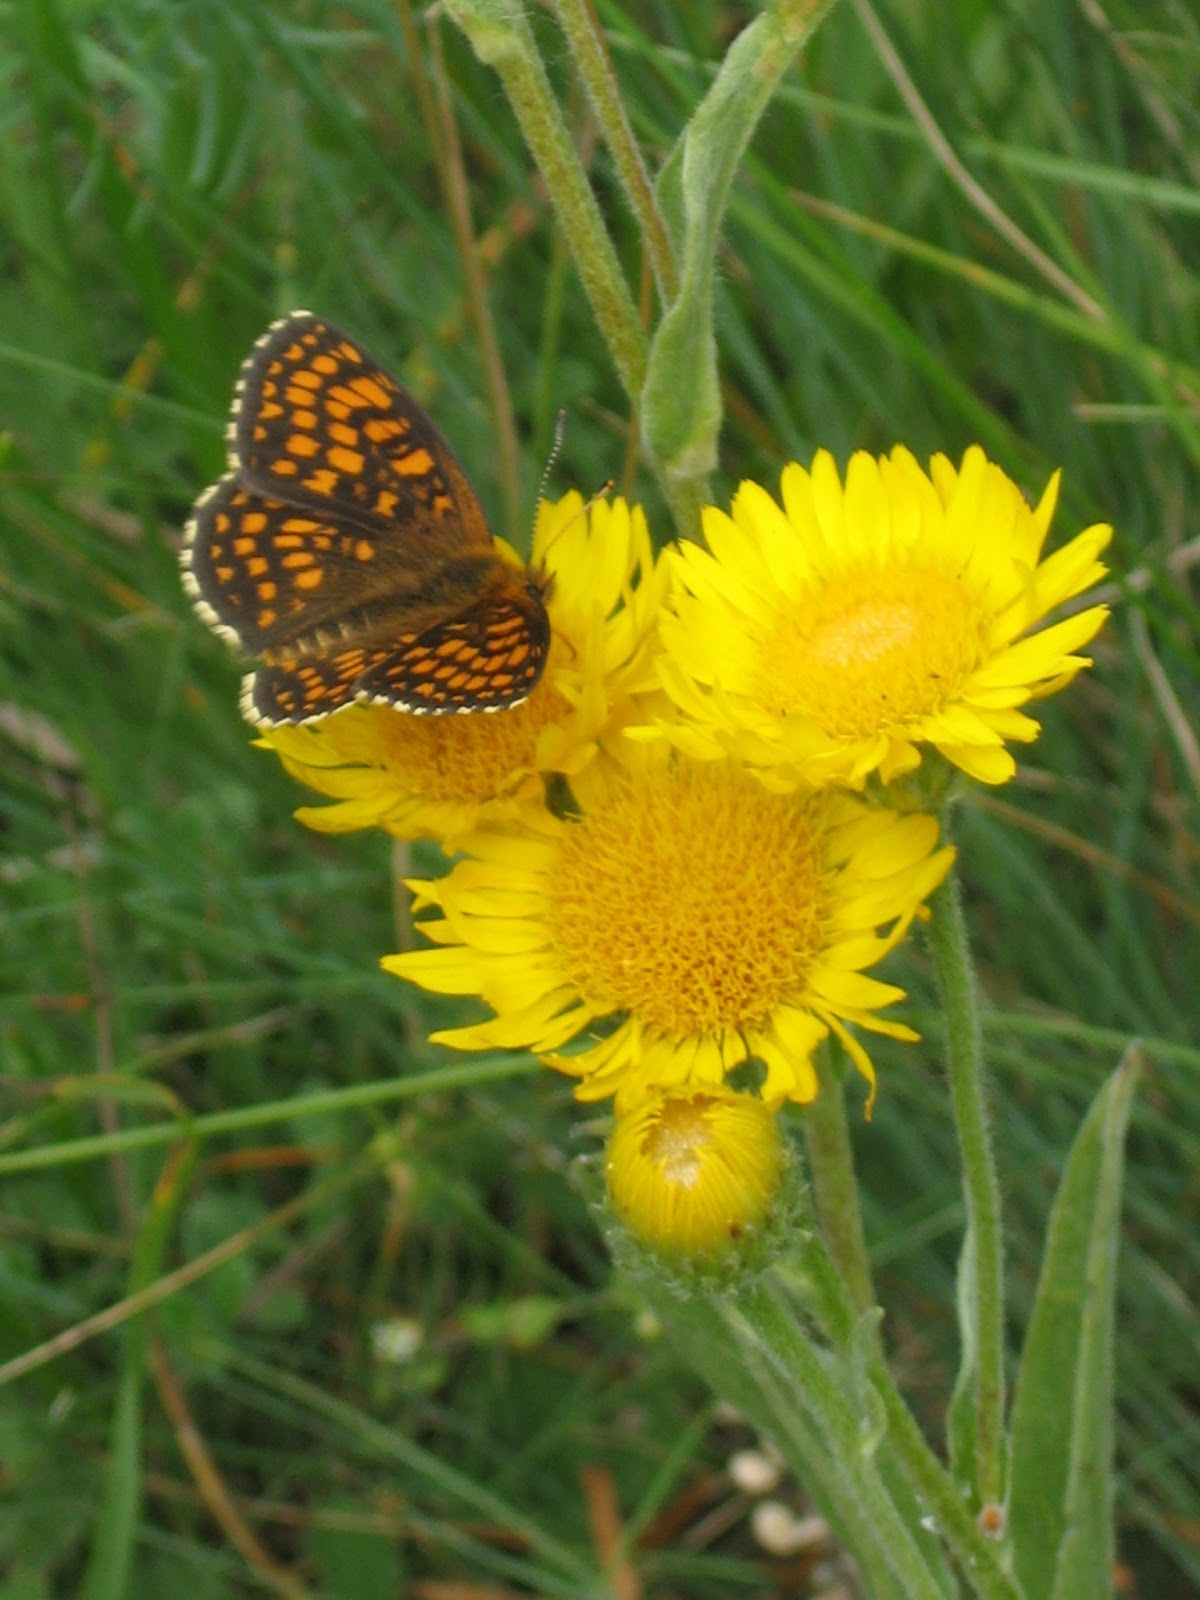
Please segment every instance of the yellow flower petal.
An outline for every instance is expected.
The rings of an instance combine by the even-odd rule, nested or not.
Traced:
[[[258,742],[276,750],[290,774],[318,792],[348,804],[321,809],[306,807],[298,814],[304,823],[326,833],[376,825],[401,838],[432,836],[452,851],[479,822],[521,822],[543,805],[547,773],[574,773],[587,764],[601,742],[645,716],[658,687],[652,666],[658,653],[657,622],[668,581],[667,564],[655,560],[643,512],[621,500],[597,502],[588,509],[574,492],[555,504],[541,504],[533,541],[533,561],[546,570],[553,641],[546,670],[528,700],[497,715],[415,716],[383,706],[354,705],[312,726],[270,729]]]
[[[576,1095],[588,1101],[615,1095],[619,1112],[652,1087],[717,1086],[750,1058],[766,1065],[763,1098],[808,1100],[817,1092],[811,1053],[837,1015],[855,1023],[902,998],[902,990],[863,975],[863,969],[887,955],[948,869],[953,852],[938,846],[934,819],[871,808],[845,792],[775,793],[729,761],[692,762],[663,745],[626,741],[579,776],[567,816],[543,816],[534,848],[513,829],[479,830],[465,842],[469,853],[445,878],[418,888],[420,902],[439,908],[429,930],[442,949],[404,953],[385,962],[388,970],[442,992],[467,993],[466,973],[474,972],[473,991],[497,1013],[497,1024],[456,1030],[446,1038],[460,1048],[495,1048],[500,1042],[546,1052],[549,1065],[577,1080]],[[603,1018],[607,1036],[573,1049],[564,1023],[568,1017],[577,1034]]]
[[[1000,749],[1008,738],[1028,738],[1037,726],[1008,716],[1019,703],[1054,691],[1089,662],[1073,653],[1094,635],[1106,612],[1097,606],[1037,632],[1051,608],[1082,593],[1104,573],[1098,558],[1112,531],[1098,524],[1043,560],[1042,551],[1059,490],[1056,476],[1032,511],[1014,483],[974,445],[958,467],[938,455],[925,473],[902,447],[877,460],[859,451],[851,458],[843,481],[829,452],[818,452],[808,473],[794,462],[783,471],[781,506],[756,484],[742,483],[727,515],[713,508],[703,514],[709,551],[688,547],[673,559],[677,581],[661,631],[660,682],[679,713],[677,725],[659,719],[658,733],[693,755],[731,754],[780,790],[834,783],[859,786],[875,771],[887,782],[914,767],[929,744],[984,782],[1002,782],[1015,767]]]

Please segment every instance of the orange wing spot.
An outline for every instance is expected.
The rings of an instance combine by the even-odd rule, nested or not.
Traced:
[[[361,409],[372,402],[348,386],[339,384],[332,387],[329,391],[329,399],[345,407],[352,409]],[[331,414],[336,414],[330,405]],[[348,409],[343,415],[349,415]]]
[[[303,480],[303,486],[315,493],[327,496],[332,495],[337,486],[339,474],[327,468],[320,468],[309,477]]]
[[[393,417],[371,417],[364,422],[363,430],[371,442],[381,444],[404,434],[409,430],[403,420]]]
[[[350,385],[351,389],[361,396],[364,402],[381,411],[387,410],[392,402],[389,392],[377,379],[364,375],[355,378]]]
[[[264,400],[259,409],[258,414],[261,420],[272,420],[282,415],[284,408],[277,402]]]
[[[284,397],[288,405],[294,412],[300,410],[312,407],[314,395],[311,391],[305,388],[294,385],[286,389]]]
[[[319,452],[320,446],[318,440],[308,433],[297,433],[289,436],[286,447],[291,454],[308,460]]]
[[[531,652],[528,642],[523,642],[513,647],[508,653],[507,659],[510,665],[516,667],[523,665],[529,658]]]
[[[278,619],[278,614],[276,610],[270,607],[265,607],[257,615],[257,625],[260,630],[266,630],[272,627]]]
[[[301,535],[315,533],[322,525],[314,519],[306,517],[293,515],[287,518],[281,525],[281,530],[284,535],[289,536]],[[286,542],[294,544],[300,542],[298,538],[289,537]],[[282,544],[286,540],[277,538],[276,542]]]
[[[351,413],[351,407],[346,403],[327,398],[325,402],[327,414],[335,420],[344,421]]]
[[[271,466],[271,471],[277,475],[290,477],[296,475],[298,471],[298,462],[286,457],[275,459]]]
[[[339,353],[343,359],[356,365],[362,365],[362,357],[358,349],[348,342],[344,341],[339,344]]]
[[[369,541],[365,539],[360,539],[355,544],[353,553],[356,560],[361,563],[365,563],[374,559],[376,554],[375,546]]]
[[[281,558],[281,563],[285,569],[293,570],[312,566],[314,558],[310,551],[303,549],[299,549],[290,552]]]
[[[267,580],[257,585],[257,592],[259,599],[265,603],[276,599],[278,591],[278,584],[272,580]]]
[[[304,541],[298,534],[280,533],[275,536],[273,543],[276,550],[294,550],[300,548]]]
[[[331,439],[338,444],[353,448],[358,444],[359,434],[356,429],[341,422],[331,423],[328,431]]]
[[[315,371],[308,368],[300,368],[292,373],[290,378],[291,384],[305,390],[313,391],[321,389],[324,385],[319,371]]]
[[[254,556],[247,561],[247,571],[250,576],[256,578],[263,576],[269,570],[269,564],[263,556]]]
[[[292,421],[294,426],[307,432],[316,432],[318,425],[318,420],[316,412],[312,410],[297,409],[293,414]]]
[[[329,376],[333,375],[338,371],[339,363],[334,357],[325,352],[322,352],[313,357],[312,366],[315,371],[323,375]]]
[[[290,363],[294,363],[298,361],[304,353],[304,344],[302,339],[299,339],[290,346],[283,354],[283,359]]]
[[[361,474],[365,465],[365,457],[357,451],[347,449],[342,446],[334,446],[327,451],[327,458],[332,466],[352,477],[356,477]]]
[[[427,450],[417,449],[408,453],[395,456],[392,461],[393,467],[400,476],[426,477],[435,472],[435,463]]]
[[[294,581],[297,587],[307,590],[317,589],[324,581],[324,573],[320,567],[313,566],[295,573]]]
[[[394,492],[389,490],[381,490],[376,497],[375,511],[382,517],[389,518],[394,514],[398,498]]]
[[[233,552],[236,556],[245,557],[252,555],[258,547],[257,541],[250,537],[236,537],[233,541]]]
[[[219,511],[214,518],[215,526],[218,533],[223,536],[228,533],[231,525],[231,521],[227,512]]]
[[[223,585],[228,585],[233,581],[235,569],[231,567],[223,565],[217,565],[215,570],[218,581]]]

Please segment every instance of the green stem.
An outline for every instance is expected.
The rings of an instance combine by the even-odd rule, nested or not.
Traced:
[[[467,298],[483,362],[494,424],[505,512],[505,532],[510,540],[519,536],[521,504],[520,455],[515,417],[496,328],[489,304],[486,278],[471,215],[469,191],[461,144],[441,44],[441,29],[431,20],[427,24],[441,126],[439,176],[467,287]]]
[[[928,1443],[901,1394],[881,1354],[868,1362],[868,1371],[881,1398],[888,1424],[888,1439],[910,1483],[922,1499],[934,1527],[959,1560],[969,1582],[981,1600],[1025,1600],[1020,1583],[1000,1566],[998,1547],[984,1533]]]
[[[733,1326],[731,1301],[722,1292],[699,1289],[685,1298],[664,1281],[654,1262],[640,1253],[630,1241],[619,1238],[613,1241],[617,1258],[653,1308],[663,1328],[687,1361],[719,1396],[731,1402],[747,1420],[775,1443],[800,1481],[807,1486],[824,1516],[864,1570],[871,1594],[890,1600],[897,1592],[880,1533],[842,1468],[841,1453],[807,1406],[796,1377],[777,1359],[763,1360],[759,1337],[748,1332],[744,1323]]]
[[[725,1301],[725,1318],[743,1342],[747,1358],[762,1357],[786,1379],[795,1405],[800,1395],[828,1442],[839,1469],[871,1527],[875,1541],[881,1544],[888,1566],[908,1600],[945,1600],[945,1593],[890,1496],[869,1449],[864,1447],[862,1427],[844,1374],[827,1363],[776,1294],[762,1283],[740,1289],[735,1302]]]
[[[805,1109],[803,1125],[810,1171],[822,1233],[858,1311],[867,1310],[875,1301],[847,1121],[844,1088],[840,1075],[835,1071],[827,1048],[818,1053],[819,1094]]]
[[[1003,1256],[999,1191],[984,1097],[982,1043],[974,969],[972,965],[957,875],[953,872],[931,900],[929,939],[945,1018],[948,1070],[954,1117],[961,1154],[968,1221],[970,1295],[966,1296],[967,1346],[973,1344],[975,1363],[975,1452],[976,1486],[983,1505],[1002,1503],[1004,1496]]]
[[[919,1497],[939,1536],[957,1559],[971,1587],[982,1600],[1025,1600],[1020,1584],[1001,1567],[998,1546],[986,1536],[945,1469],[929,1445],[907,1405],[884,1358],[878,1342],[866,1357],[866,1370],[882,1402],[887,1423],[887,1441],[910,1486]],[[859,1319],[840,1270],[818,1235],[812,1235],[802,1250],[799,1276],[781,1264],[775,1274],[794,1299],[809,1304],[835,1348],[848,1353]]]
[[[659,480],[670,507],[677,537],[699,541],[702,534],[702,509],[713,502],[707,476],[681,477],[659,472]]]
[[[429,1094],[490,1083],[540,1070],[525,1056],[509,1052],[415,1074],[297,1096],[174,1121],[123,1128],[113,1135],[96,1135],[0,1154],[0,1178],[19,1172],[53,1168],[122,1151],[146,1148],[184,1138],[200,1140],[306,1117],[323,1117],[355,1109],[368,1109]]]
[[[599,26],[587,0],[555,0],[555,9],[631,207],[640,224],[643,241],[663,306],[669,305],[677,294],[679,281],[674,252],[650,179],[632,130]]]
[[[629,400],[638,405],[646,371],[646,343],[637,312],[601,214],[556,103],[520,0],[446,0],[446,8],[470,41],[480,59],[496,69],[550,195],[593,310]]]

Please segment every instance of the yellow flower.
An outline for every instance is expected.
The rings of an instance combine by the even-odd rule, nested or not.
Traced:
[[[939,454],[926,475],[909,451],[897,446],[888,457],[852,456],[843,486],[831,455],[819,452],[809,473],[793,462],[782,474],[782,508],[756,483],[742,483],[728,515],[713,507],[703,513],[708,550],[689,543],[674,553],[681,588],[661,626],[663,683],[685,720],[682,728],[661,723],[659,731],[696,756],[737,755],[776,788],[833,781],[859,785],[876,770],[884,782],[917,766],[924,743],[981,782],[1004,783],[1016,769],[1005,741],[1032,741],[1040,725],[1017,708],[1064,685],[1090,660],[1074,653],[1094,636],[1108,612],[1098,605],[1032,633],[1052,609],[1093,585],[1106,571],[1096,558],[1112,536],[1110,527],[1095,524],[1046,559],[1041,555],[1059,490],[1056,472],[1036,508],[1030,509],[1014,483],[975,446],[966,451],[960,470]]]
[[[652,662],[657,648],[656,622],[667,582],[667,565],[655,561],[643,511],[622,501],[596,502],[587,513],[577,492],[539,506],[531,556],[549,575],[548,607],[553,633],[550,657],[542,679],[524,704],[493,715],[417,716],[380,706],[352,706],[314,725],[269,729],[259,742],[274,749],[290,774],[337,803],[327,807],[301,807],[296,816],[310,827],[330,834],[377,825],[400,837],[432,836],[453,849],[458,838],[483,820],[510,820],[543,801],[543,773],[575,773],[591,759],[598,741],[637,715],[638,696],[658,690]]]
[[[727,1074],[751,1058],[766,1066],[760,1092],[767,1104],[811,1100],[817,1092],[811,1052],[832,1029],[873,1086],[872,1063],[847,1023],[911,1041],[912,1030],[876,1014],[904,992],[864,973],[901,940],[918,908],[947,872],[953,851],[938,849],[935,819],[868,808],[844,790],[787,795],[772,793],[734,763],[696,763],[663,744],[621,741],[615,754],[593,763],[573,783],[577,809],[562,819],[547,812],[521,830],[485,829],[462,842],[467,857],[439,882],[413,882],[418,908],[437,907],[442,915],[419,924],[439,948],[386,957],[383,967],[440,993],[479,995],[496,1012],[493,1020],[436,1033],[433,1038],[463,1049],[528,1048],[578,1081],[576,1097],[590,1101],[617,1094],[619,1111],[650,1089],[721,1085]],[[584,1030],[594,1030],[578,1053],[561,1053]]]
[[[644,1246],[668,1256],[720,1258],[754,1243],[779,1194],[787,1156],[776,1118],[757,1098],[718,1087],[681,1093],[653,1093],[617,1119],[607,1149],[606,1174],[610,1203],[616,1215]]]

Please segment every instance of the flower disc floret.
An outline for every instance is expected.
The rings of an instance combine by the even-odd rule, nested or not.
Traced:
[[[674,553],[679,583],[663,626],[662,683],[678,708],[683,726],[659,725],[669,739],[701,758],[734,753],[779,788],[838,781],[858,786],[874,771],[886,781],[917,766],[925,744],[982,782],[1003,783],[1016,769],[1005,742],[1033,740],[1040,725],[1018,708],[1065,685],[1090,659],[1076,653],[1102,625],[1107,609],[1096,605],[1034,633],[1052,609],[1092,586],[1106,571],[1096,558],[1112,536],[1109,527],[1095,524],[1050,557],[1042,554],[1058,493],[1056,473],[1036,508],[1029,507],[1012,481],[973,446],[958,469],[938,455],[927,474],[903,447],[878,460],[857,452],[842,483],[831,455],[820,451],[810,473],[793,462],[782,476],[782,506],[753,482],[741,485],[728,515],[713,507],[703,513],[708,550],[687,544]]]
[[[440,992],[479,995],[496,1013],[491,1020],[433,1035],[459,1048],[526,1047],[578,1081],[576,1094],[586,1101],[617,1095],[619,1110],[648,1090],[719,1084],[748,1059],[765,1066],[760,1092],[767,1104],[810,1100],[817,1092],[811,1052],[833,1030],[872,1085],[874,1068],[849,1024],[911,1040],[911,1029],[877,1014],[904,992],[865,973],[893,947],[948,868],[952,852],[938,849],[935,820],[870,809],[846,792],[775,794],[732,763],[699,763],[671,753],[663,744],[626,744],[622,761],[595,762],[574,785],[578,811],[561,818],[545,813],[535,830],[487,830],[463,842],[467,857],[443,880],[413,884],[419,903],[442,912],[420,926],[440,948],[386,957],[384,967]]]

